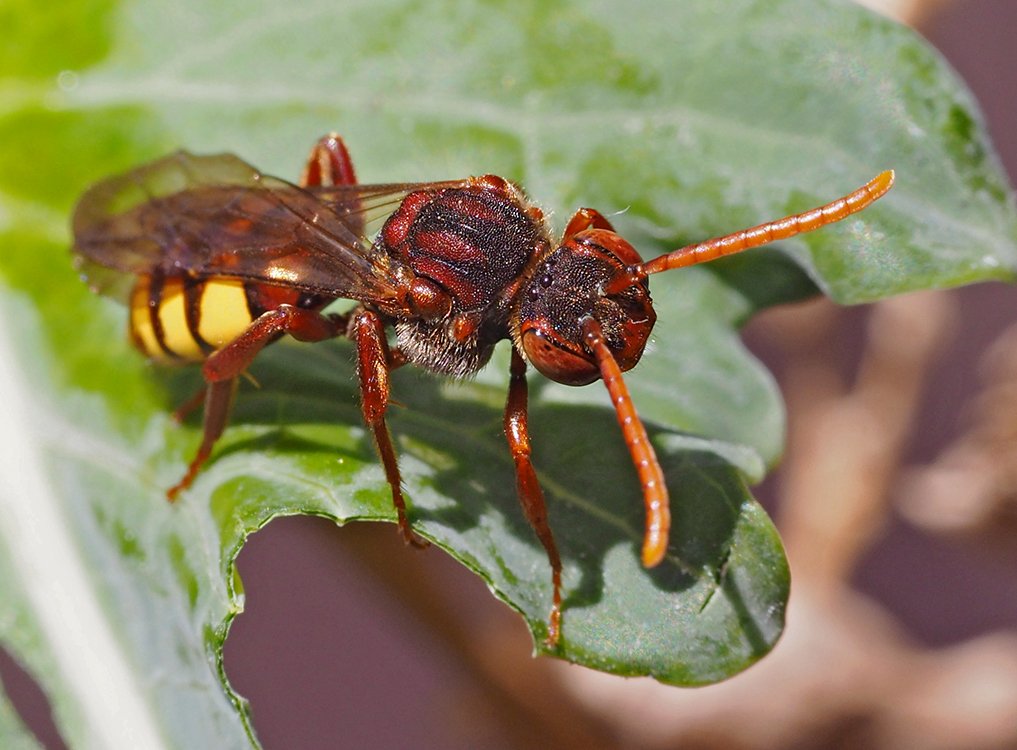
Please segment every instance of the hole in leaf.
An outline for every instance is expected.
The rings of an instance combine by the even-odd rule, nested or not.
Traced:
[[[454,656],[383,588],[356,550],[357,537],[368,550],[390,557],[390,563],[411,576],[414,566],[458,570],[459,566],[433,549],[421,553],[408,549],[390,524],[352,524],[341,530],[328,520],[298,516],[275,519],[248,540],[237,559],[246,596],[245,611],[232,625],[224,650],[225,668],[234,689],[250,701],[254,726],[264,747],[332,748],[336,746],[373,748],[440,747],[456,750],[490,744],[463,740],[462,718],[446,709],[469,685]],[[482,584],[473,585],[474,576],[462,570],[463,587],[489,600]],[[468,607],[468,595],[450,604]]]

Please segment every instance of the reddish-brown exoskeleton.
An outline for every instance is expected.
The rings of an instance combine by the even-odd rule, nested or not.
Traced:
[[[203,440],[183,479],[167,492],[170,500],[190,484],[225,428],[237,382],[262,348],[285,333],[305,342],[346,336],[355,343],[363,418],[373,434],[405,540],[425,544],[410,528],[394,446],[385,422],[391,370],[409,362],[440,374],[466,378],[484,366],[499,340],[512,341],[510,382],[504,421],[523,511],[549,557],[553,588],[546,643],[557,645],[561,630],[561,563],[532,461],[527,419],[526,362],[551,379],[571,386],[604,380],[641,484],[646,516],[642,561],[647,568],[659,564],[667,551],[670,519],[667,489],[656,457],[621,376],[639,361],[656,319],[647,284],[650,274],[707,261],[828,225],[866,207],[892,187],[893,173],[884,172],[856,191],[822,207],[674,251],[645,262],[598,211],[582,208],[569,221],[560,242],[553,242],[541,211],[514,184],[495,176],[422,184],[358,185],[348,152],[339,136],[331,134],[314,145],[299,186],[264,175],[232,155],[196,156],[181,152],[98,184],[83,195],[74,217],[75,251],[83,274],[100,292],[127,285],[131,339],[146,356],[170,362],[201,362],[206,383]],[[380,210],[391,212],[375,240],[365,238],[365,215]],[[329,314],[323,309],[339,297],[360,302],[347,314]],[[394,347],[389,344],[386,327],[394,328]]]

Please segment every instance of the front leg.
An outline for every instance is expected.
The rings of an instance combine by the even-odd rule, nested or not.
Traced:
[[[614,231],[611,223],[600,212],[595,209],[585,208],[580,208],[573,215],[567,225],[563,233],[562,243],[579,232],[593,228]]]
[[[548,620],[548,633],[545,643],[552,648],[557,647],[561,628],[561,579],[562,565],[549,523],[544,495],[532,463],[528,426],[528,391],[526,379],[526,362],[513,346],[509,390],[504,419],[504,428],[515,465],[518,496],[526,517],[545,549],[552,571],[552,606]]]
[[[395,452],[385,420],[385,414],[389,401],[389,374],[394,361],[401,362],[389,353],[383,324],[376,312],[362,310],[353,317],[349,334],[354,341],[357,351],[357,370],[361,394],[361,404],[363,419],[372,432],[379,455],[381,459],[397,513],[399,527],[406,542],[420,548],[428,546],[428,542],[413,532],[408,521],[405,501],[401,487],[401,477]]]

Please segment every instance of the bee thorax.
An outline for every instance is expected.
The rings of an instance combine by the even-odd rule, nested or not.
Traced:
[[[405,356],[407,361],[436,373],[462,378],[472,376],[487,363],[491,356],[495,344],[502,336],[481,335],[483,329],[473,330],[466,338],[461,335],[461,326],[447,320],[438,321],[415,320],[396,323],[395,328],[397,344]]]

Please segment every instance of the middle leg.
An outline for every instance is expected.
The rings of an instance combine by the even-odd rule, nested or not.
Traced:
[[[389,371],[403,362],[389,352],[382,321],[376,313],[368,310],[361,310],[353,316],[349,332],[357,350],[357,370],[361,393],[361,404],[363,419],[373,434],[377,450],[382,462],[397,513],[398,524],[406,543],[421,548],[428,546],[428,542],[413,532],[408,520],[405,500],[401,486],[401,477],[395,452],[384,416],[389,403]]]

